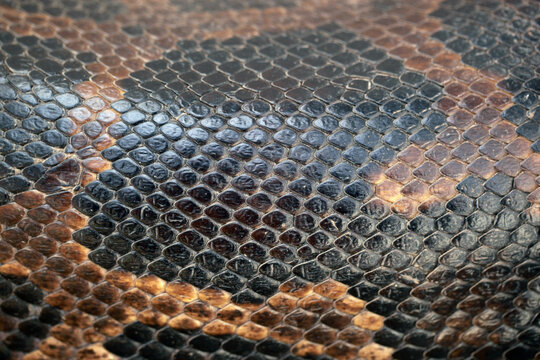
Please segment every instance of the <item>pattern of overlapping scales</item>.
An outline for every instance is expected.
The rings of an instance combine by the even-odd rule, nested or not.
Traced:
[[[440,8],[430,15],[441,19],[444,25],[442,29],[432,34],[432,38],[443,42],[446,48],[462,55],[463,63],[481,69],[489,69],[503,78],[498,86],[514,95],[513,105],[507,108],[502,115],[504,119],[518,126],[515,132],[534,143],[531,148],[536,152],[540,152],[540,108],[537,103],[540,92],[540,56],[539,51],[540,32],[538,28],[539,22],[540,8],[536,2],[511,1],[506,3],[489,1],[482,1],[471,4],[464,1],[452,2],[442,3]]]
[[[80,214],[70,211],[74,188],[84,183],[89,174],[99,171],[104,162],[99,156],[99,151],[111,145],[107,135],[99,136],[115,116],[105,110],[99,114],[101,125],[96,121],[85,126],[85,130],[92,127],[92,141],[88,140],[83,151],[76,152],[76,134],[92,114],[90,109],[97,112],[106,106],[106,102],[99,98],[84,99],[75,89],[91,76],[82,66],[95,60],[87,53],[76,56],[57,38],[42,39],[36,36],[18,36],[4,30],[0,35],[2,66],[0,70],[0,127],[1,131],[0,194],[2,230],[0,248],[0,257],[2,264],[1,291],[1,328],[3,341],[0,351],[2,358],[12,358],[14,353],[26,353],[34,350],[39,340],[46,337],[62,319],[62,306],[56,306],[51,293],[60,284],[60,277],[68,277],[82,259],[80,248],[69,243],[72,231],[86,224]],[[69,280],[62,285],[68,286]]]
[[[238,2],[199,2],[101,3],[91,8],[78,1],[0,3],[20,10],[0,18],[3,68],[0,77],[1,179],[0,358],[82,358],[221,359],[486,358],[533,359],[540,342],[538,315],[539,142],[538,111],[538,4],[520,1],[444,2],[439,6],[419,4],[419,12],[400,3],[353,4],[373,17],[361,23],[341,13],[352,1],[333,6],[316,1]],[[151,5],[160,11],[195,12],[192,20],[210,28],[193,30],[166,23],[162,29],[140,23]],[[319,6],[337,22],[314,26],[309,13]],[[170,34],[213,34],[219,39],[173,41]],[[253,27],[252,20],[275,16],[277,28],[300,30],[268,32],[268,21]],[[391,12],[403,12],[403,23],[393,24]],[[229,30],[243,35],[222,40]],[[287,17],[299,20],[298,26],[287,24]],[[246,17],[234,20],[234,10]]]
[[[124,9],[122,1],[118,0],[102,1],[94,2],[79,0],[0,0],[0,6],[4,6],[18,9],[29,13],[36,14],[42,13],[53,16],[63,16],[75,19],[91,19],[98,22],[108,20],[119,13]]]
[[[91,218],[88,227],[74,234],[74,240],[92,249],[89,258],[104,268],[120,267],[136,274],[148,272],[168,281],[181,279],[199,288],[212,285],[233,294],[233,301],[259,304],[278,291],[280,283],[295,275],[316,284],[331,278],[353,287],[363,279],[363,273],[380,287],[385,287],[377,278],[381,271],[403,270],[411,259],[403,251],[394,251],[385,257],[391,269],[376,269],[380,258],[391,250],[393,240],[406,232],[406,221],[390,213],[390,206],[379,200],[369,201],[376,189],[368,180],[395,161],[398,152],[411,143],[423,144],[434,140],[434,133],[443,129],[443,114],[429,111],[430,101],[440,95],[440,88],[417,73],[406,72],[399,60],[387,56],[384,51],[333,24],[319,30],[274,35],[268,34],[245,41],[235,38],[221,42],[182,42],[162,59],[147,63],[145,69],[131,74],[131,78],[118,82],[126,90],[125,99],[110,105],[121,114],[122,121],[109,127],[109,134],[118,140],[101,154],[112,163],[112,169],[99,174],[99,181],[87,185],[86,193],[74,197],[74,207]],[[337,335],[337,331],[326,326],[315,342],[325,344]],[[379,303],[374,301],[366,308],[380,314]],[[375,235],[376,222],[383,219],[379,227],[386,235]],[[355,296],[363,295],[360,285],[350,290]],[[268,346],[268,351],[283,352],[284,348]]]

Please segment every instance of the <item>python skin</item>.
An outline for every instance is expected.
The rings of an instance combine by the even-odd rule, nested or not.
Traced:
[[[540,0],[0,0],[0,360],[146,360],[298,360],[477,359],[540,360]]]

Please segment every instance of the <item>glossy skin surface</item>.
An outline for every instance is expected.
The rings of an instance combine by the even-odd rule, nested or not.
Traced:
[[[0,0],[0,359],[434,359],[534,359],[540,346],[539,302],[540,298],[540,52],[540,5],[535,1],[434,1],[304,0],[146,1]]]

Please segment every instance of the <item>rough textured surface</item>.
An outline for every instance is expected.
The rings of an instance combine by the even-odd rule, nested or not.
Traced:
[[[299,0],[149,1],[0,0],[0,359],[327,359],[535,359],[540,345],[540,189],[540,4],[536,1],[443,1]]]

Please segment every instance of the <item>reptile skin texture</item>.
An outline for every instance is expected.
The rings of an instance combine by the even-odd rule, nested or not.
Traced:
[[[540,0],[0,0],[0,360],[206,360],[364,360],[475,359],[540,360]]]

